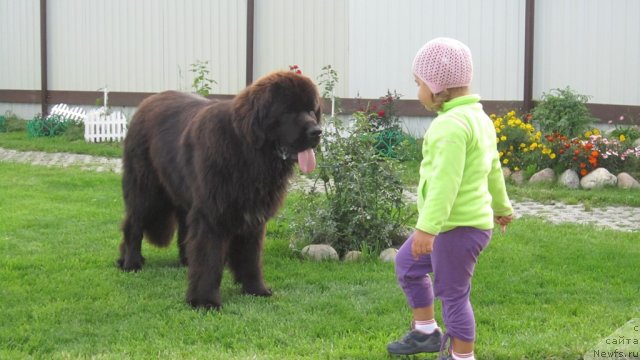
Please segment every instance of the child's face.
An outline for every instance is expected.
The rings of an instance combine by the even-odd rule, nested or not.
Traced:
[[[431,110],[434,102],[432,93],[428,87],[421,79],[414,75],[415,82],[419,87],[418,94],[418,98],[421,104],[425,106],[427,109]]]

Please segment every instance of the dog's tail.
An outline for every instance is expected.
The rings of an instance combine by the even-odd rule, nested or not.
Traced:
[[[171,243],[176,227],[176,219],[174,211],[168,211],[157,214],[152,220],[145,224],[145,236],[151,244],[161,247],[166,247]]]

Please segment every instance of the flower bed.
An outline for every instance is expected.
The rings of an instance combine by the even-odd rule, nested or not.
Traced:
[[[524,170],[526,177],[530,177],[534,173],[546,168],[552,168],[557,175],[567,170],[574,170],[581,178],[598,168],[604,168],[614,174],[625,172],[636,177],[640,176],[640,144],[634,143],[635,139],[632,135],[637,133],[636,128],[622,129],[617,127],[609,136],[605,136],[599,129],[595,128],[585,132],[580,136],[571,138],[560,133],[544,134],[532,124],[530,115],[522,117],[517,116],[515,111],[511,111],[503,115],[490,114],[497,134],[496,140],[502,165],[512,171]]]

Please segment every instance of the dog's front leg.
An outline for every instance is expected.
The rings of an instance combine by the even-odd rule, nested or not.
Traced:
[[[264,238],[266,233],[266,224],[262,223],[249,229],[242,233],[235,235],[230,245],[229,252],[229,265],[230,269],[234,275],[236,282],[242,284],[243,292],[247,294],[259,296],[272,296],[271,290],[265,284],[263,277],[263,270],[262,259]]]
[[[189,218],[187,242],[188,274],[189,282],[187,294],[187,301],[193,308],[219,309],[222,303],[219,291],[222,278],[229,241],[229,237],[221,231],[210,224],[204,216],[192,211]]]

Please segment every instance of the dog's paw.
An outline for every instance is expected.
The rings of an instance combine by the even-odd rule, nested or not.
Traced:
[[[187,302],[193,309],[200,310],[198,309],[205,310],[220,310],[221,306],[222,306],[220,302],[215,301],[212,299],[188,299]]]
[[[266,287],[259,287],[257,288],[252,288],[246,289],[248,288],[242,289],[245,294],[256,296],[268,297],[272,296],[272,290]]]
[[[128,259],[120,258],[117,260],[117,264],[120,269],[127,272],[136,272],[141,270],[145,260],[144,257],[140,256],[136,259]]]

